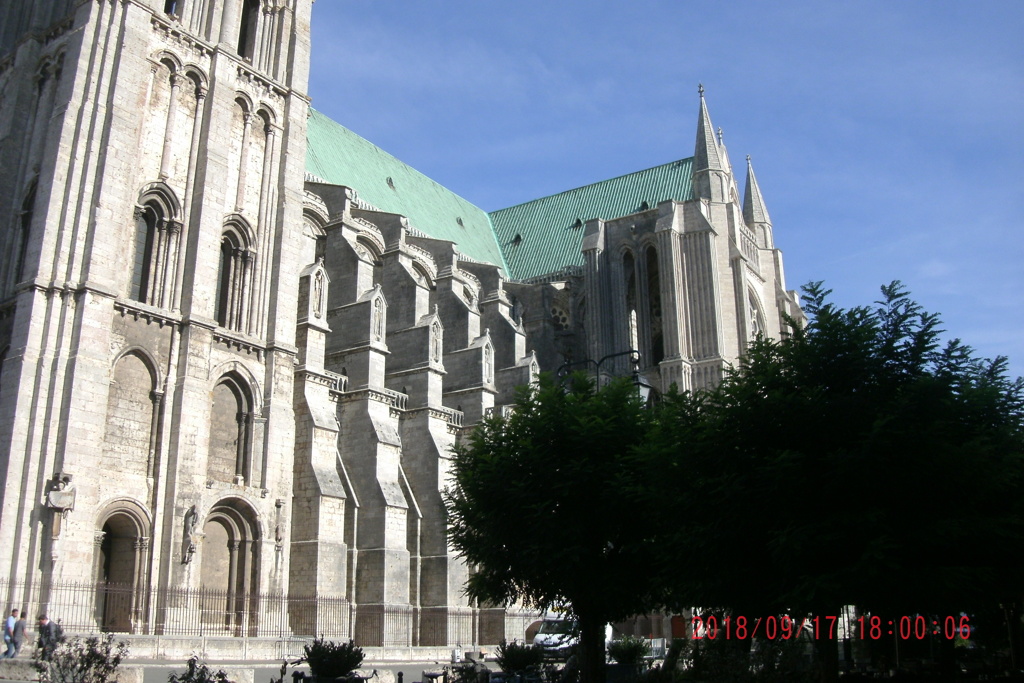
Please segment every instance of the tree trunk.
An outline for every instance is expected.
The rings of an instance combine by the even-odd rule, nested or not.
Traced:
[[[605,683],[605,658],[604,625],[600,617],[579,614],[580,640],[580,683]]]
[[[947,639],[943,637],[939,639],[939,655],[938,659],[939,671],[943,676],[952,676],[959,673],[956,661],[955,644],[955,640]]]
[[[834,633],[830,636],[827,632],[822,634],[823,636],[816,644],[820,658],[821,668],[821,683],[838,683],[839,679],[839,672],[838,643]]]
[[[815,634],[815,645],[818,655],[820,670],[820,683],[839,683],[839,664],[837,631],[838,625],[835,621],[827,620],[824,615],[835,614],[834,610],[822,609],[812,614],[821,615]]]

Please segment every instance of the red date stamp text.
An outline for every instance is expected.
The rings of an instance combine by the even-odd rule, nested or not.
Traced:
[[[691,617],[691,638],[695,640],[723,638],[727,640],[742,640],[758,638],[787,640],[800,638],[819,639],[854,638],[862,640],[876,640],[893,637],[905,640],[922,640],[931,636],[949,640],[970,638],[972,629],[968,615],[937,617],[927,617],[922,615],[904,616],[888,619],[873,614],[844,622],[839,616],[824,616],[792,617],[788,615],[759,617],[752,617],[728,615],[720,616],[710,614]]]

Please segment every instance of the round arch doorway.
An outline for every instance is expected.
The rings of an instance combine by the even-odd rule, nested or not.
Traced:
[[[237,636],[256,633],[258,618],[257,608],[259,575],[259,527],[254,513],[248,504],[238,499],[226,499],[215,505],[207,516],[203,528],[204,538],[200,577],[204,596],[202,609],[204,624]]]
[[[146,600],[147,573],[149,549],[149,519],[144,509],[132,501],[120,501],[107,508],[107,512],[99,518],[97,531],[94,575],[96,580],[95,617],[101,631],[133,633],[143,631],[147,607]]]

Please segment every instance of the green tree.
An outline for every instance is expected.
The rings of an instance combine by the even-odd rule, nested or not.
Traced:
[[[652,509],[642,506],[651,475],[639,448],[650,431],[652,414],[644,408],[629,381],[614,381],[599,390],[583,374],[576,374],[566,389],[550,376],[542,374],[539,387],[521,389],[514,409],[508,417],[489,416],[453,454],[452,468],[455,484],[446,492],[451,542],[474,568],[468,586],[468,595],[481,601],[507,605],[519,601],[540,608],[566,604],[580,624],[581,674],[584,683],[600,683],[604,678],[604,624],[646,611],[656,603],[655,585],[646,574],[655,548],[650,537]]]
[[[922,311],[898,282],[882,289],[883,299],[873,307],[837,308],[819,282],[804,289],[809,324],[784,340],[758,339],[716,390],[697,395],[673,395],[667,399],[650,448],[659,451],[664,487],[651,490],[653,497],[672,502],[671,522],[658,533],[663,549],[661,577],[674,584],[680,604],[722,607],[749,617],[783,613],[833,615],[846,603],[895,615],[920,613],[947,614],[1019,593],[1024,526],[1022,513],[1024,382],[1007,378],[1005,358],[982,362],[957,340],[940,347],[939,318]],[[835,641],[818,640],[827,680],[835,680],[837,650]],[[684,576],[675,570],[682,562],[689,568]]]

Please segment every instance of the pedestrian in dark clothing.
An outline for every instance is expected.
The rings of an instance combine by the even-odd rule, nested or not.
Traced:
[[[40,652],[40,658],[44,661],[49,661],[52,657],[53,652],[58,643],[58,635],[57,626],[48,619],[47,615],[44,614],[39,616],[39,634],[37,646]]]
[[[12,637],[15,648],[14,656],[16,657],[19,653],[25,639],[26,620],[23,612],[16,623],[14,628]]]

